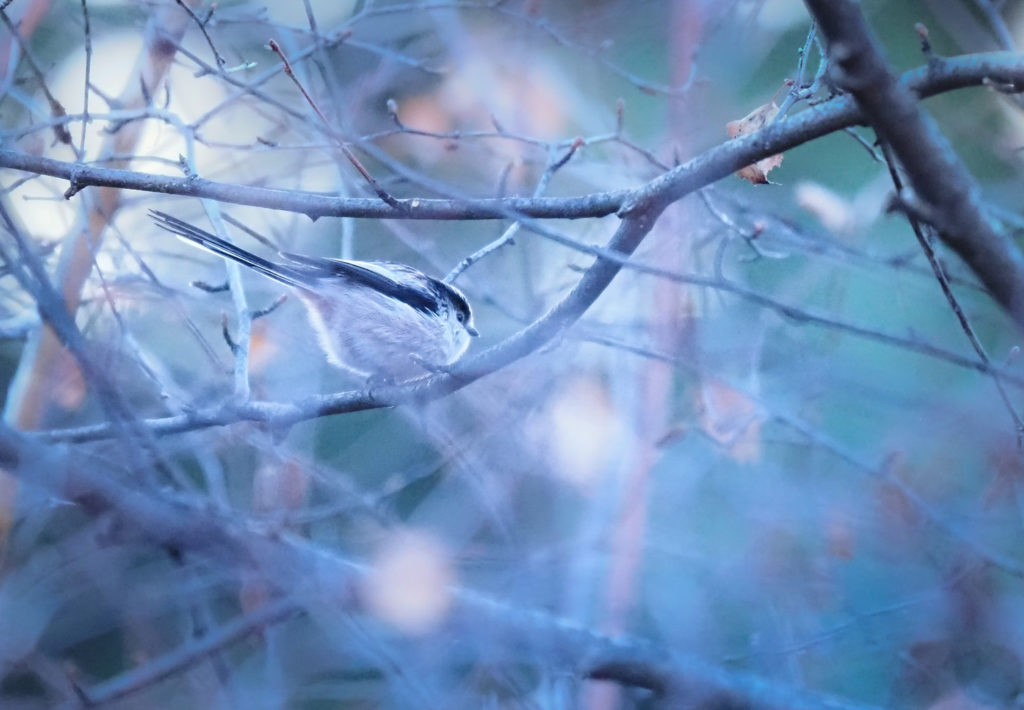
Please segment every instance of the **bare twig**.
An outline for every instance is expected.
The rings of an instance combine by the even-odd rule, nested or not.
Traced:
[[[309,397],[291,402],[259,402],[233,403],[194,410],[186,414],[143,420],[156,435],[168,435],[248,421],[285,425],[327,415],[363,411],[406,402],[420,402],[449,394],[487,374],[489,369],[502,367],[530,352],[524,338],[535,337],[539,329],[553,327],[552,310],[548,315],[502,343],[469,360],[462,361],[449,372],[394,385],[374,388],[373,393],[353,391]],[[1024,389],[1024,377],[982,361],[941,348],[928,342],[895,335],[853,323],[797,305],[780,301],[768,295],[721,278],[681,274],[653,266],[633,262],[609,248],[595,250],[602,258],[593,268],[610,263],[642,273],[682,283],[719,290],[773,311],[797,324],[814,325],[922,355],[959,367],[987,374],[998,373],[1003,381]],[[112,432],[108,423],[39,433],[38,437],[51,442],[77,442],[109,438]]]
[[[486,256],[511,243],[522,226],[520,220],[511,224],[498,239],[486,245],[461,261],[446,276],[444,280],[449,283],[453,283],[461,273]],[[533,193],[533,197],[539,197],[545,193],[554,173],[566,164],[583,144],[583,139],[577,139],[564,154],[550,162],[543,172]]]
[[[85,80],[83,88],[83,112],[85,119],[82,123],[79,150],[80,155],[85,155],[85,146],[88,123],[92,60],[93,51],[91,27],[87,0],[81,0],[81,6],[83,18],[83,25],[85,60]]]
[[[176,0],[176,2],[189,16],[193,20],[205,39],[213,54],[216,62],[222,69],[226,64],[226,60],[217,49],[206,28],[206,21],[199,18],[184,0]]]
[[[236,565],[239,560],[266,568],[269,576],[290,587],[297,578],[330,585],[332,602],[344,608],[357,606],[356,594],[345,594],[354,581],[365,578],[369,569],[364,563],[328,551],[300,538],[281,533],[259,534],[250,526],[225,526],[203,507],[168,500],[120,483],[81,466],[70,466],[64,451],[56,447],[43,447],[0,425],[0,464],[22,476],[31,475],[38,484],[59,492],[70,491],[94,512],[110,512],[154,542]],[[504,639],[526,639],[565,649],[567,659],[589,658],[582,668],[573,668],[574,661],[558,661],[566,669],[597,675],[598,668],[612,661],[642,663],[657,659],[660,671],[703,687],[722,690],[753,708],[785,707],[812,710],[879,710],[870,706],[801,690],[750,674],[724,668],[628,635],[611,638],[577,621],[455,585],[450,590],[459,611],[500,631]],[[207,637],[188,643],[132,671],[88,689],[82,702],[120,699],[200,660],[246,636],[301,612],[300,604],[283,597],[222,626]]]
[[[7,28],[15,42],[19,45],[21,52],[26,64],[34,76],[50,108],[51,116],[60,117],[66,115],[66,109],[52,93],[49,88],[46,78],[15,25],[1,7],[0,10],[0,19]],[[64,125],[60,123],[53,123],[54,134],[57,141],[73,147],[73,142],[69,133]]]
[[[347,142],[340,138],[316,103],[309,94],[294,72],[286,56],[276,41],[271,39],[267,45],[279,56],[283,64],[285,73],[297,86],[307,102],[316,113],[331,136],[335,137],[338,147],[342,153],[370,186],[381,200],[394,209],[404,212],[407,208],[405,204],[389,194],[368,171],[354,154]]]
[[[986,351],[959,302],[953,290],[945,268],[940,262],[920,220],[909,211],[906,215],[917,240],[931,267],[943,293],[961,328],[975,352],[983,363],[990,364],[990,360]],[[1018,450],[1024,450],[1024,422],[1011,401],[998,372],[992,371],[992,378],[1004,406],[1012,419],[1016,433]],[[883,142],[881,146],[897,196],[903,192],[903,183],[888,145]]]
[[[618,210],[636,190],[594,194],[576,198],[534,198],[475,199],[462,195],[450,200],[418,199],[401,211],[374,199],[329,197],[320,194],[218,183],[200,178],[192,180],[71,163],[0,149],[0,166],[68,179],[74,177],[79,186],[100,185],[171,194],[208,197],[219,201],[292,211],[315,217],[331,215],[336,216],[418,219],[484,219],[528,217],[545,218],[572,218],[605,216]],[[714,163],[717,167],[708,181],[722,178],[743,166],[864,120],[851,98],[839,97],[772,125],[766,130],[721,144],[690,163]],[[1015,54],[1001,52],[942,59],[937,67],[924,67],[905,73],[902,83],[923,98],[958,88],[981,85],[986,78],[1024,83],[1024,59]],[[656,179],[658,185],[672,191],[688,166],[681,166]]]
[[[91,271],[94,251],[99,248],[105,228],[116,212],[120,194],[114,185],[89,192],[84,218],[65,235],[57,271],[58,286],[64,306],[71,315],[77,311],[85,281]],[[45,327],[32,334],[10,388],[3,417],[7,423],[21,429],[31,429],[39,426],[49,398],[49,379],[64,346],[51,328]],[[187,17],[173,6],[157,8],[149,19],[141,58],[134,70],[129,73],[119,102],[128,109],[136,109],[148,103],[151,90],[161,81],[173,58],[171,46],[184,31]],[[103,154],[130,154],[141,131],[141,125],[135,123],[110,136],[103,147]],[[17,492],[7,477],[0,477],[0,545],[5,538],[11,519],[9,513]],[[69,162],[67,177],[71,183],[67,195],[72,195],[84,186],[77,177],[83,165]]]
[[[109,704],[149,687],[212,656],[251,635],[265,632],[269,628],[301,613],[301,608],[292,599],[284,598],[273,601],[241,615],[204,635],[183,644],[168,653],[147,661],[127,672],[82,690],[89,705]]]
[[[1008,51],[1016,51],[1016,47],[1013,35],[1002,16],[1000,10],[992,0],[974,0],[974,3],[984,15],[992,28],[998,43],[1001,48]]]

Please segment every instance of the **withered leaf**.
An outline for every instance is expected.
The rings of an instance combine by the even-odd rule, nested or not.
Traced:
[[[726,127],[730,137],[734,139],[757,131],[773,119],[779,113],[779,108],[774,100],[753,110],[743,118],[728,122]],[[754,184],[769,184],[767,177],[768,172],[782,164],[783,154],[777,154],[763,159],[754,164],[746,166],[737,172],[737,176],[747,180]]]

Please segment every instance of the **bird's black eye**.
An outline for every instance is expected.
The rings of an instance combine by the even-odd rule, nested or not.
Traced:
[[[465,314],[461,312],[457,313],[457,319],[459,323],[464,323],[465,319]]]

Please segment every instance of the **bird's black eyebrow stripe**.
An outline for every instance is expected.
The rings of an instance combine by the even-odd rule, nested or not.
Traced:
[[[438,282],[438,286],[446,291],[451,300],[456,307],[456,309],[462,312],[468,316],[471,310],[468,302],[462,294],[448,284],[443,282]]]

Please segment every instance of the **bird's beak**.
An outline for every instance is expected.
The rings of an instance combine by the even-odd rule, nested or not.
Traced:
[[[468,325],[465,328],[468,333],[472,336],[475,337],[479,336],[479,332],[472,326]]]

